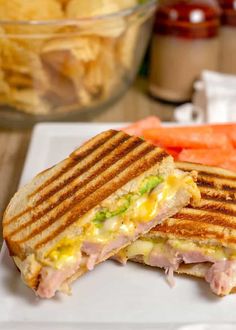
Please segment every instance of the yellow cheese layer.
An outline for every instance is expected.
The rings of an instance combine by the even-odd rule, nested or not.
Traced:
[[[184,188],[188,190],[190,194],[199,197],[199,192],[196,185],[190,176],[182,175],[170,175],[163,183],[163,188],[159,191],[154,189],[150,194],[143,195],[134,201],[133,203],[125,213],[105,220],[101,227],[92,222],[84,225],[83,232],[79,237],[73,238],[65,238],[51,251],[47,257],[47,261],[56,268],[60,268],[67,262],[75,261],[79,255],[82,242],[86,241],[98,243],[106,243],[113,240],[118,235],[123,234],[128,236],[132,236],[138,223],[148,222],[157,216],[162,203],[171,199],[172,199],[180,188]]]
[[[231,250],[227,249],[222,246],[206,245],[201,245],[191,241],[185,240],[168,240],[160,238],[158,242],[142,239],[140,239],[133,243],[125,249],[125,256],[129,259],[133,258],[136,256],[140,255],[147,259],[151,252],[155,247],[155,251],[159,250],[164,255],[168,256],[168,252],[165,248],[168,241],[168,246],[172,246],[174,250],[181,252],[199,252],[206,256],[213,258],[215,260],[236,259],[236,251]]]

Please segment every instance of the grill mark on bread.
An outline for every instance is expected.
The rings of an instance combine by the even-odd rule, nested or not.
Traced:
[[[30,194],[28,196],[29,198],[34,196],[52,183],[75,166],[82,160],[88,156],[94,151],[106,143],[121,132],[113,130],[109,130],[98,135],[93,138],[87,142],[78,150],[83,149],[89,144],[89,148],[81,151],[83,152],[77,151],[73,152],[67,159],[67,164],[60,170],[44,183]],[[32,210],[42,202],[40,199],[39,202],[28,208],[20,212],[13,217],[8,219],[7,222],[5,219],[5,225],[17,220],[23,216],[27,213]],[[131,136],[123,133],[117,142],[118,144],[123,142]],[[49,170],[47,169],[39,174],[39,175]],[[105,154],[101,154],[101,156],[105,156]],[[110,150],[108,147],[108,153]],[[46,195],[44,199],[46,199]],[[55,193],[56,191],[52,192]]]
[[[200,186],[201,197],[205,199],[205,200],[209,200],[216,201],[224,203],[233,204],[236,202],[236,194],[230,193],[225,192],[221,190],[222,191],[217,191],[216,189],[212,189],[205,191]]]
[[[104,146],[99,154],[95,157],[90,160],[90,162],[86,162],[82,167],[76,170],[74,174],[69,177],[62,182],[58,182],[60,183],[48,192],[46,193],[39,199],[34,207],[37,206],[42,203],[67,185],[71,183],[73,181],[79,176],[83,174],[90,169],[103,158],[107,156],[110,153],[116,148],[118,148],[120,144],[121,146],[122,147],[127,148],[127,151],[133,147],[138,146],[142,142],[136,138],[128,136],[124,134],[121,134],[117,140],[111,142],[110,140],[108,141],[107,146],[105,144]],[[129,147],[129,142],[131,142],[130,145]],[[127,145],[124,143],[127,142]]]
[[[219,178],[217,179],[230,180],[235,181],[236,179],[236,175],[234,176],[226,175],[218,173],[214,173],[205,171],[200,171],[202,170],[198,171],[198,174],[202,176],[206,176],[210,177],[214,179]]]
[[[193,169],[197,171],[198,171],[199,176],[206,176],[214,178],[214,180],[216,179],[229,180],[236,181],[236,173],[234,174],[233,172],[223,169],[219,169],[219,168],[195,163],[177,162],[176,161],[176,166],[180,169],[184,171],[192,171]]]
[[[167,156],[165,152],[159,149],[157,149],[152,145],[146,143],[138,138],[135,139],[142,141],[142,148],[137,149],[135,153],[133,149],[130,155],[130,152],[123,159],[120,153],[121,158],[119,166],[115,167],[112,171],[109,169],[105,172],[96,172],[96,179],[90,183],[88,187],[85,186],[81,193],[80,199],[75,199],[69,204],[64,207],[63,203],[60,211],[51,215],[52,217],[35,229],[28,235],[20,240],[20,243],[24,242],[32,238],[46,229],[67,213],[68,218],[65,222],[65,228],[75,220],[71,221],[70,218],[74,213],[73,219],[78,219],[99,203],[125,184],[130,181],[133,175],[137,176],[143,173],[144,170],[149,168],[159,160]],[[130,167],[130,170],[126,176],[124,181],[120,182],[120,186],[118,187],[113,184],[109,184],[109,189],[103,190],[103,186],[108,183],[118,175]],[[98,194],[97,198],[94,198],[88,202],[89,197],[92,193],[94,196],[100,187],[102,191]],[[138,161],[139,167],[132,172],[134,165],[133,164]],[[155,150],[154,156],[150,156],[143,159],[142,158]]]
[[[231,191],[236,193],[236,186],[233,186],[233,187],[227,184],[223,184],[222,186],[222,190],[223,189],[226,191]]]
[[[208,228],[204,223],[200,223],[200,227],[199,224],[196,231],[196,223],[189,219],[180,219],[175,216],[170,219],[163,222],[162,224],[158,225],[150,231],[147,235],[147,237],[152,235],[153,232],[155,236],[163,236],[163,234],[167,234],[165,235],[171,234],[177,239],[181,237],[183,239],[188,238],[192,239],[194,238],[205,239],[211,237],[215,239],[221,240],[225,240],[224,234],[222,231],[218,231],[214,230],[214,227]],[[172,221],[175,223],[171,224],[170,225],[170,221]]]
[[[236,194],[236,175],[230,175],[230,171],[228,174],[217,173],[217,167],[215,173],[213,172],[211,167],[209,167],[209,171],[205,170],[200,170],[203,166],[198,164],[192,164],[191,162],[191,167],[185,165],[187,164],[183,163],[177,163],[177,165],[180,169],[185,171],[194,170],[198,171],[197,182],[197,183],[200,188],[203,187],[214,188],[217,190],[221,189],[222,190],[228,192],[235,192]],[[205,164],[204,168],[206,168]]]
[[[198,170],[197,166],[200,164],[194,164],[194,166],[192,166],[196,168],[187,168],[183,166],[180,166],[179,168],[184,171],[189,171],[194,169],[194,170],[198,171],[198,175],[202,177],[207,177],[211,178],[215,180],[215,179],[224,180],[229,180],[236,181],[236,175],[234,176],[226,175],[218,173],[214,173],[209,171]]]
[[[165,151],[159,151],[147,158],[148,157],[141,159],[137,158],[136,160],[131,158],[128,162],[124,167],[120,169],[118,173],[113,173],[111,178],[102,183],[101,187],[101,191],[96,191],[90,195],[89,195],[87,199],[83,199],[81,205],[78,206],[78,211],[75,206],[75,209],[71,213],[67,220],[52,233],[44,238],[34,246],[35,250],[41,247],[45,244],[50,241],[64,231],[65,227],[66,228],[78,220],[78,219],[104,200],[108,197],[115,191],[119,189],[131,180],[140,175],[145,171],[154,166],[157,162],[161,162],[164,158],[168,156]],[[113,183],[112,185],[108,185],[109,181],[113,178],[120,174],[121,177],[118,181]],[[129,171],[123,175],[124,169],[128,169],[132,165]],[[140,157],[149,155],[150,150],[145,154],[140,156]],[[107,188],[103,189],[103,186],[107,184]]]
[[[186,208],[180,212],[176,215],[175,214],[175,219],[182,220],[189,220],[196,223],[201,222],[205,223],[206,224],[224,227],[235,229],[236,229],[236,218],[235,218],[225,215],[224,216],[215,211],[205,211],[204,213],[198,212],[193,212],[192,208],[191,210]]]
[[[119,146],[113,147],[113,153],[109,154],[105,163],[101,162],[100,167],[97,158],[96,159],[98,166],[95,172],[91,170],[91,174],[87,178],[76,184],[73,188],[66,191],[60,196],[57,198],[56,202],[48,204],[42,211],[41,208],[38,212],[31,216],[30,220],[17,227],[15,230],[9,232],[8,236],[11,237],[13,236],[33,223],[41,218],[45,215],[50,211],[58,206],[68,198],[73,196],[77,192],[80,190],[87,184],[97,177],[101,173],[107,169],[113,164],[120,160],[120,158],[126,156],[130,152],[135,151],[133,150],[145,142],[140,139],[136,137],[129,137],[128,135],[128,139],[124,143]],[[155,148],[151,145],[146,145],[149,151]],[[83,197],[84,199],[87,195],[82,194],[81,199],[76,199],[77,204]],[[73,206],[73,202],[66,207]],[[92,167],[90,165],[89,169]],[[68,183],[66,181],[65,185]],[[84,171],[81,173],[82,175]]]
[[[228,180],[221,180],[212,178],[214,177],[202,176],[198,173],[198,179],[197,179],[199,187],[203,187],[203,186],[207,187],[211,187],[217,189],[221,189],[224,191],[236,192],[236,180],[229,182],[226,181]]]
[[[62,175],[66,172],[72,167],[79,161],[83,160],[85,158],[93,151],[102,145],[119,132],[114,130],[110,130],[96,136],[92,139],[87,142],[84,143],[78,152],[78,153],[75,152],[71,154],[69,160],[70,160],[68,164],[64,167],[57,173],[45,182],[39,187],[29,195],[30,197],[36,194],[46,187],[48,185],[59,178]],[[90,145],[87,149],[83,150],[88,144]]]
[[[235,217],[236,220],[236,206],[234,209],[234,205],[229,203],[222,203],[217,200],[207,200],[202,198],[200,202],[196,205],[189,205],[188,208],[190,209],[201,210],[212,211],[220,213],[224,215],[229,215]]]
[[[227,243],[236,243],[236,239],[233,237],[227,237],[225,234],[225,229],[234,230],[236,229],[236,193],[233,193],[234,189],[227,189],[219,178],[225,182],[226,178],[220,175],[216,175],[216,180],[213,172],[212,175],[208,176],[208,172],[203,175],[201,170],[200,172],[200,176],[198,171],[197,184],[201,193],[201,200],[196,206],[189,205],[181,210],[178,214],[158,225],[147,234],[146,237],[156,236],[161,236],[165,235],[177,238],[188,239],[215,239]],[[192,167],[177,166],[182,170],[198,170],[198,165]],[[235,178],[232,174],[233,182],[226,185],[229,187],[234,186]]]
[[[29,207],[19,213],[13,217],[8,219],[9,220],[4,220],[4,226],[6,226],[13,222],[17,220],[29,212],[33,210],[34,207]]]
[[[215,183],[211,181],[206,180],[205,178],[199,177],[198,176],[197,183],[199,187],[216,188]]]

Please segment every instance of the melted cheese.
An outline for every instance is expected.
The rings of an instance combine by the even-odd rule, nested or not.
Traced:
[[[191,176],[185,175],[170,175],[167,179],[164,186],[163,190],[159,199],[164,200],[171,200],[175,195],[179,189],[184,188],[188,191],[188,192],[195,200],[199,200],[201,196],[200,197],[200,192],[196,184]]]
[[[59,268],[64,264],[70,262],[75,262],[80,254],[80,250],[82,242],[86,241],[100,243],[107,243],[112,240],[119,234],[124,234],[128,236],[132,236],[135,230],[137,221],[139,223],[148,222],[155,218],[158,214],[160,207],[164,201],[172,199],[180,188],[186,188],[192,195],[199,196],[199,193],[196,185],[190,176],[182,175],[170,175],[163,184],[162,190],[155,189],[148,195],[142,196],[134,201],[133,203],[125,213],[115,217],[105,220],[102,226],[98,226],[92,222],[85,224],[83,228],[83,233],[77,238],[68,238],[64,239],[51,251],[47,257],[47,259],[54,267]]]
[[[148,256],[151,252],[155,244],[150,241],[141,240],[137,240],[129,246],[128,247],[126,250],[126,255],[128,259],[132,258],[139,255],[146,256]]]
[[[203,244],[198,244],[192,241],[185,240],[181,240],[175,239],[177,240],[170,239],[172,240],[168,240],[168,244],[175,249],[180,251],[183,252],[198,251],[203,254],[210,257],[214,258],[216,260],[220,260],[227,259],[231,256],[223,246],[218,246]]]
[[[159,251],[168,257],[168,253],[165,247],[170,246],[179,252],[199,252],[206,256],[213,258],[215,260],[224,260],[229,259],[231,260],[236,259],[236,252],[232,250],[227,249],[222,246],[207,245],[202,245],[186,240],[164,240],[162,239],[158,242],[140,239],[133,243],[125,250],[126,252],[125,256],[129,259],[134,257],[140,255],[146,258],[150,255],[151,251],[154,249]]]
[[[73,238],[66,238],[61,240],[57,246],[48,254],[48,258],[55,268],[60,269],[65,264],[72,263],[76,262],[81,254],[80,255],[81,241]]]
[[[122,234],[129,235],[134,232],[135,228],[135,224],[133,222],[129,221],[122,221],[122,225],[121,223],[119,230]]]
[[[182,188],[186,189],[191,196],[196,200],[200,199],[200,193],[197,187],[195,182],[193,181],[192,177],[184,175],[171,175],[165,180],[162,191],[159,191],[156,189],[148,195],[142,197],[137,200],[133,206],[132,211],[132,217],[134,221],[148,222],[157,216],[160,207],[162,203],[173,199],[178,191]]]
[[[142,197],[135,202],[130,213],[132,212],[132,217],[133,221],[138,222],[148,222],[154,218],[158,213],[159,207],[158,199],[156,194],[149,194],[151,195]]]

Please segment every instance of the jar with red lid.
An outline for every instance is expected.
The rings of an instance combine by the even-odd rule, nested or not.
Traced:
[[[222,12],[221,18],[220,41],[220,71],[224,73],[236,74],[236,0],[219,0],[219,4],[221,8]]]
[[[152,43],[149,88],[152,95],[161,99],[173,102],[184,102],[191,99],[194,81],[199,78],[203,69],[218,70],[219,48],[219,28],[220,22],[218,9],[206,4],[182,2],[176,3],[160,7],[157,12]]]

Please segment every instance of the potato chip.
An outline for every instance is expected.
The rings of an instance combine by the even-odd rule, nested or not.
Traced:
[[[30,74],[29,61],[31,52],[27,50],[23,47],[18,44],[17,41],[11,40],[5,37],[6,38],[0,38],[0,57],[2,61],[2,67],[8,69],[14,70],[18,72],[21,72],[25,74]]]
[[[83,86],[83,82],[85,71],[85,63],[95,61],[98,56],[101,49],[101,39],[95,36],[91,36],[89,37],[82,37],[64,38],[64,40],[56,39],[46,43],[42,50],[42,57],[45,62],[49,65],[69,78],[73,83],[75,87],[78,100],[81,104],[85,105],[90,103],[91,97]]]
[[[108,40],[104,40],[104,50],[101,54],[98,64],[103,72],[103,88],[105,96],[109,95],[111,91],[114,87],[122,78],[120,75],[120,68],[118,64],[117,66],[117,63],[115,55],[116,44],[117,40],[115,39],[106,39]]]
[[[70,63],[71,63],[70,59],[71,57],[69,51],[61,51],[63,50],[57,51],[56,50],[54,51],[46,52],[41,54],[41,56],[42,62],[51,67],[60,73],[67,75],[68,67],[69,65],[69,71],[70,69]]]
[[[132,7],[138,4],[138,0],[91,0],[87,1],[75,0],[69,0],[71,1],[67,1],[66,13],[67,17],[72,18],[76,18],[96,16],[111,14],[112,13],[116,13],[120,10]]]
[[[90,104],[91,104],[91,94],[89,94],[89,92],[84,88],[80,85],[79,88],[77,88],[77,96],[78,96],[80,106],[81,105],[86,106]],[[79,87],[77,86],[76,85],[75,83],[75,85],[76,87]]]
[[[0,19],[5,20],[12,20],[11,24],[2,25],[6,33],[12,35],[17,35],[19,39],[30,45],[32,45],[37,38],[31,37],[31,40],[27,40],[27,35],[36,35],[53,33],[57,28],[57,27],[51,24],[40,25],[28,24],[19,24],[18,21],[27,20],[34,20],[38,21],[43,20],[48,21],[46,20],[62,19],[64,15],[60,4],[55,0],[9,0],[11,1],[0,0]]]
[[[115,0],[115,1],[118,5],[120,9],[124,9],[133,7],[137,5],[138,3],[138,1],[136,0]]]
[[[5,104],[30,114],[37,115],[44,115],[87,108],[96,105],[111,96],[112,92],[120,89],[120,85],[124,83],[124,73],[130,75],[134,64],[134,53],[142,17],[134,21],[132,14],[128,16],[118,14],[121,10],[134,6],[139,2],[135,0],[10,0],[0,0],[0,20],[12,20],[12,24],[0,24],[0,104]],[[44,20],[46,24],[20,24],[20,20]],[[46,23],[48,20],[63,19],[73,19],[65,24]],[[93,16],[101,16],[111,14],[103,18],[89,19]]]
[[[44,95],[45,92],[50,88],[51,82],[50,84],[50,79],[43,64],[41,59],[39,55],[35,54],[31,54],[29,61],[30,72],[31,72],[33,84],[34,87],[37,91],[39,95]]]
[[[135,47],[136,47],[140,29],[139,25],[132,25],[130,26],[129,26],[125,33],[120,39],[117,46],[117,52],[118,58],[120,62],[126,69],[131,70],[132,70],[134,64],[134,60],[136,52],[135,51]]]
[[[74,95],[76,95],[79,101],[83,104],[88,104],[90,100],[90,97],[83,87],[83,82],[85,70],[85,66],[84,62],[80,61],[68,51],[57,51],[53,52],[50,52],[42,54],[43,61],[53,68],[59,73],[62,73],[65,77],[69,78],[72,83],[74,88],[70,88],[70,91],[74,90]],[[61,89],[58,89],[59,94],[61,95]],[[57,81],[56,84],[57,86]]]
[[[57,0],[60,5],[62,5],[62,7],[64,7],[68,4],[70,0]]]
[[[22,90],[12,88],[10,91],[10,105],[15,107],[28,113],[30,113],[40,115],[46,114],[50,113],[51,108],[50,104],[49,104],[40,97],[38,96],[37,92],[33,89],[20,89]]]
[[[96,95],[102,95],[103,97],[108,94],[113,87],[116,81],[120,79],[119,74],[119,70],[116,64],[115,58],[115,54],[114,50],[116,45],[114,39],[104,39],[103,44],[102,51],[96,61],[89,63],[85,77],[84,82],[86,88],[91,94]],[[119,79],[116,78],[119,77]]]
[[[85,62],[94,60],[98,55],[101,45],[100,38],[95,36],[83,37],[72,37],[68,36],[63,38],[55,38],[50,40],[43,45],[42,50],[42,54],[52,52],[56,53],[60,53],[60,51],[69,51],[70,55],[75,57],[78,61],[85,61]]]
[[[64,105],[65,104],[76,103],[74,102],[78,101],[76,92],[77,92],[75,87],[71,79],[61,74],[50,66],[46,66],[45,69],[48,75],[50,83],[50,85],[48,89],[44,95],[52,104],[52,106],[56,106],[60,104]]]
[[[79,0],[71,0],[68,4],[66,11],[66,16],[73,19],[77,18],[88,18],[93,16],[97,16],[109,14],[118,12],[121,9],[116,1],[104,0],[91,0],[87,2]],[[91,34],[112,37],[117,37],[123,33],[125,29],[126,25],[124,19],[118,16],[116,17],[107,18],[103,20],[99,20],[95,23],[92,21],[87,21],[80,25],[80,29],[85,31],[87,34]]]
[[[88,18],[93,16],[104,15],[116,12],[120,9],[116,1],[106,0],[91,0],[87,1],[75,0],[70,0],[66,8],[66,16],[69,18]]]
[[[92,96],[87,91],[84,86],[85,70],[85,64],[86,62],[79,61],[74,58],[75,57],[70,58],[71,61],[67,63],[67,66],[66,66],[64,71],[66,74],[71,80],[72,81],[75,88],[75,92],[78,100],[80,104],[87,105],[90,103]]]
[[[89,63],[88,64],[86,68],[86,72],[84,80],[84,82],[83,82],[86,89],[92,96],[93,97],[97,95],[101,95],[102,94],[103,80],[102,75],[102,71],[99,65],[97,65],[97,61],[93,61]]]
[[[81,27],[81,33],[89,35],[93,34],[94,35],[103,36],[101,37],[117,38],[122,35],[125,31],[127,26],[126,21],[122,18],[118,17],[114,18],[115,17],[102,21],[97,21],[95,26],[92,22],[89,22]]]
[[[6,79],[8,84],[13,87],[16,88],[21,88],[19,89],[26,88],[32,88],[33,86],[32,82],[32,78],[28,75],[19,74],[15,72],[5,71],[6,75]]]
[[[63,17],[63,13],[60,4],[55,0],[9,0],[0,0],[0,19],[5,20],[13,20],[17,21],[22,20],[44,20],[59,19]]]
[[[0,72],[0,100],[2,96],[2,94],[8,95],[9,93],[10,88],[8,83],[7,82],[5,78],[5,75],[3,71],[1,69]]]

